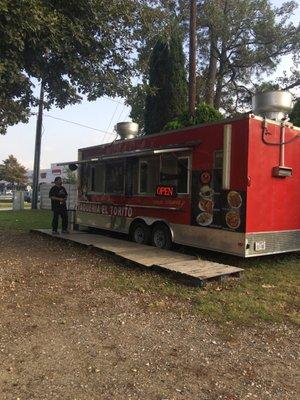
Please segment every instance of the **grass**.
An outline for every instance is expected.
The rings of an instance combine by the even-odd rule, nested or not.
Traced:
[[[138,296],[146,307],[162,311],[167,308],[171,308],[174,312],[185,313],[193,313],[213,322],[228,325],[237,324],[251,326],[259,322],[300,324],[299,310],[300,306],[300,273],[300,253],[292,253],[258,258],[244,259],[210,252],[191,250],[200,258],[210,259],[214,261],[240,267],[246,269],[241,280],[231,279],[222,283],[217,282],[209,283],[206,287],[200,288],[190,287],[176,281],[175,277],[165,273],[129,267],[116,266],[113,262],[106,265],[99,261],[98,270],[107,270],[113,276],[100,284],[119,293]],[[0,211],[0,230],[10,230],[27,231],[32,228],[49,228],[51,216],[49,211],[32,210],[18,212],[8,211]]]
[[[1,200],[0,205],[0,211],[3,208],[11,208],[12,210],[13,204],[11,200],[5,201],[6,200]],[[24,207],[25,209],[29,209],[31,208],[31,204],[26,202],[24,203]]]
[[[132,292],[146,294],[150,292],[155,294],[156,301],[148,304],[149,307],[161,309],[167,303],[173,303],[174,310],[181,312],[191,312],[197,315],[202,315],[205,319],[223,324],[253,325],[259,322],[285,322],[300,325],[299,311],[300,303],[299,282],[300,256],[296,254],[288,254],[262,258],[254,260],[234,260],[236,264],[245,269],[241,280],[231,279],[223,283],[213,282],[202,288],[188,287],[177,282],[164,273],[146,272],[136,270],[134,274],[129,270],[117,268],[114,272],[114,279],[109,284],[113,289],[119,292]],[[218,254],[215,255],[214,261],[220,262]],[[183,304],[189,306],[183,308]]]
[[[51,227],[51,215],[50,211],[44,210],[25,210],[21,211],[0,211],[0,230],[29,231],[30,229],[47,228]]]
[[[12,208],[12,203],[0,203],[0,209],[6,208],[4,209],[8,208]]]
[[[1,198],[0,202],[0,206],[2,204],[7,204],[8,203],[12,205],[12,199],[10,198],[5,199]]]

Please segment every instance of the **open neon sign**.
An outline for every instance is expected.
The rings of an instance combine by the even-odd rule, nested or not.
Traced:
[[[177,195],[176,187],[171,185],[158,185],[156,188],[156,196],[165,197],[176,197]]]

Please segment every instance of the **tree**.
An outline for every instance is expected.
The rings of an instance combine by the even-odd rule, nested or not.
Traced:
[[[17,187],[24,186],[27,182],[28,181],[27,174],[27,169],[17,161],[17,159],[12,155],[11,155],[6,159],[4,160],[2,165],[0,165],[0,180],[4,180],[10,183],[14,186],[15,185],[17,185]]]
[[[158,38],[152,52],[149,68],[149,86],[145,104],[145,112],[144,116],[145,126],[145,133],[150,134],[161,131],[167,122],[179,115],[186,109],[187,103],[187,83],[185,69],[185,60],[182,47],[182,39],[177,27],[173,28],[170,36],[167,40],[162,38]]]
[[[65,183],[72,184],[77,184],[78,179],[77,174],[77,172],[70,170],[69,167],[66,167],[65,166],[64,171],[66,174],[66,178],[64,180]]]
[[[298,98],[295,103],[292,111],[290,115],[290,120],[295,126],[300,127],[300,98]]]
[[[80,102],[84,94],[89,101],[105,95],[113,96],[126,94],[133,71],[133,55],[138,47],[141,35],[144,35],[147,29],[143,26],[154,18],[154,11],[148,5],[146,0],[122,0],[122,7],[118,0],[80,0],[58,1],[25,0],[19,1],[1,0],[0,8],[0,133],[5,134],[7,127],[20,121],[26,122],[30,114],[30,108],[38,103],[34,95],[34,81],[42,82],[46,93],[45,105],[46,109],[54,105],[62,108],[66,105]]]
[[[279,88],[292,90],[300,85],[300,73],[296,63],[300,45],[299,28],[289,21],[297,6],[297,1],[287,1],[279,7],[272,5],[271,0],[198,0],[198,39],[197,102],[209,104],[226,111],[226,115],[235,115],[238,111],[243,112],[251,107],[251,96],[256,91],[256,87],[270,75],[275,73],[276,69],[283,57],[288,55],[295,57],[295,67],[286,73],[283,77],[279,77],[275,83]],[[185,45],[188,41],[189,13],[189,2],[184,0],[157,0],[157,9],[160,13],[160,17],[155,23],[155,29],[164,33],[176,18],[184,35]],[[129,105],[134,105],[133,117],[141,119],[141,104],[146,92],[148,73],[145,65],[148,60],[149,48],[153,46],[153,38],[144,41],[139,51],[139,57],[136,67],[140,74],[140,87],[128,101]]]
[[[206,78],[206,83],[201,89],[204,100],[217,108],[221,107],[230,112],[237,110],[249,96],[253,87],[252,80],[265,72],[274,71],[281,57],[288,54],[296,54],[299,49],[299,29],[288,21],[293,12],[298,7],[295,1],[286,2],[280,7],[273,7],[269,0],[205,0],[201,9],[199,23],[201,28],[198,36],[200,47],[200,61],[204,62],[205,66],[202,71]]]

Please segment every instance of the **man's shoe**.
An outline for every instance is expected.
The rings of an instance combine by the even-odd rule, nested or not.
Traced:
[[[55,231],[52,231],[52,235],[59,235],[59,232]]]
[[[62,234],[68,234],[71,233],[67,230],[62,230]]]

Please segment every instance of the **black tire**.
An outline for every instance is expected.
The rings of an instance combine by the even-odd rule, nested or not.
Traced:
[[[139,222],[140,223],[135,223],[131,231],[131,240],[139,244],[148,244],[150,243],[151,233],[150,229],[145,223]]]
[[[155,247],[163,249],[170,249],[172,246],[172,239],[170,230],[166,225],[162,224],[158,224],[153,227],[152,232],[152,243]]]

